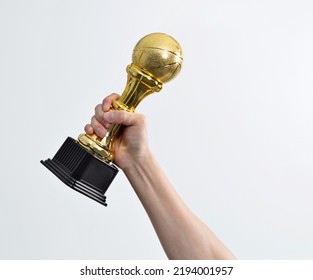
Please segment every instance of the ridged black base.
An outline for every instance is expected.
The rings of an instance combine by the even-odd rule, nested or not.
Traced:
[[[68,137],[53,158],[53,159],[42,160],[41,163],[45,166],[69,187],[100,203],[107,207],[105,193],[118,172],[118,168],[113,164],[108,164],[97,158],[78,144],[74,139]]]

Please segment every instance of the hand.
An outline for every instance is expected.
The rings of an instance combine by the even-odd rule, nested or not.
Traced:
[[[148,144],[145,116],[140,114],[127,112],[122,110],[110,111],[111,105],[113,100],[117,100],[120,96],[115,93],[108,96],[103,100],[102,104],[98,104],[95,108],[95,114],[91,119],[91,124],[87,124],[84,131],[88,134],[95,134],[101,138],[105,136],[109,127],[113,124],[121,124],[125,126],[124,130],[120,136],[114,140],[114,162],[124,171],[139,161],[143,161],[150,154],[150,150]]]

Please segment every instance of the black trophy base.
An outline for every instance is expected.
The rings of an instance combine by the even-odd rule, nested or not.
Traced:
[[[43,160],[40,162],[69,187],[94,200],[105,206],[107,206],[105,193],[118,172],[118,168],[113,164],[107,164],[96,157],[77,143],[78,142],[69,136],[52,159]]]

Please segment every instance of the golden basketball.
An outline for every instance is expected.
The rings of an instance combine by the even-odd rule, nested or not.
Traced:
[[[133,52],[132,58],[132,62],[144,70],[150,73],[153,77],[157,79],[163,83],[169,81],[178,75],[181,70],[182,65],[183,61],[183,57],[182,50],[179,44],[175,39],[168,35],[163,33],[152,33],[142,38],[135,46]]]

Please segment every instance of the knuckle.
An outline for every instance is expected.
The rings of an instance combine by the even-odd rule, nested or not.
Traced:
[[[101,110],[101,106],[103,105],[99,104],[97,106],[96,104],[94,111],[95,109],[96,114],[99,110],[100,108]]]
[[[144,125],[146,125],[147,121],[147,119],[145,115],[141,114],[137,114],[137,119],[139,124]]]
[[[91,125],[94,126],[96,121],[96,120],[95,116],[92,116],[91,121]]]
[[[111,94],[107,96],[103,99],[102,104],[104,104],[108,102],[111,102],[112,97],[116,94],[114,93]]]
[[[103,99],[102,104],[105,104],[106,103],[110,96],[107,96]]]
[[[119,123],[123,123],[125,122],[126,116],[125,117],[126,112],[122,110],[118,110],[117,112],[116,110],[116,114],[117,120]]]
[[[85,132],[86,132],[90,131],[91,127],[90,124],[86,124],[84,127]]]
[[[125,122],[128,117],[128,115],[129,113],[125,111],[121,111],[124,113],[121,114],[122,122]]]

